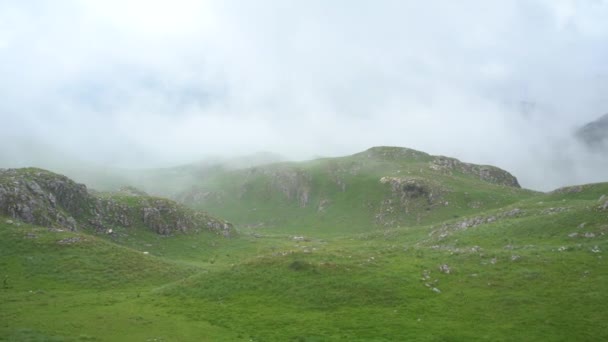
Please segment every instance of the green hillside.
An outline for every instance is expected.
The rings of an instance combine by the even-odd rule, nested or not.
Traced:
[[[188,191],[178,196],[178,200],[196,208],[203,208],[244,227],[262,228],[276,228],[284,232],[298,233],[333,234],[364,232],[380,228],[429,224],[460,216],[504,206],[536,194],[531,191],[520,189],[516,179],[507,172],[491,166],[483,166],[463,163],[455,159],[430,155],[410,149],[395,147],[375,147],[361,153],[341,158],[329,158],[297,163],[282,163],[224,172],[202,179]]]
[[[0,219],[0,277],[3,283],[0,289],[0,341],[137,341],[168,340],[232,340],[233,334],[222,328],[184,318],[162,305],[150,292],[160,286],[184,279],[202,270],[190,266],[159,258],[143,252],[120,246],[89,234],[55,230],[24,224],[8,219]]]
[[[542,194],[520,188],[511,174],[489,166],[478,166],[407,149],[375,148],[352,156],[299,163],[282,163],[222,172],[213,177],[197,180],[196,188],[181,195],[180,200],[234,222],[239,233],[228,238],[211,230],[162,234],[143,225],[117,226],[112,233],[87,227],[71,231],[50,225],[31,225],[9,216],[0,219],[0,323],[0,340],[13,341],[495,341],[607,341],[608,268],[603,257],[608,249],[608,183],[573,186]],[[115,193],[92,193],[93,198],[129,207],[145,207],[156,200],[130,187]],[[172,226],[179,217],[167,215],[163,221]],[[108,210],[103,220],[115,220]]]

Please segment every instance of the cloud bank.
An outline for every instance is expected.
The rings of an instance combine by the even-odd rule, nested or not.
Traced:
[[[608,0],[426,1],[271,1],[117,0],[95,1],[0,1],[0,166],[43,165],[60,157],[118,166],[146,167],[186,163],[212,155],[237,155],[266,150],[298,159],[319,155],[331,156],[354,153],[375,145],[396,145],[459,158],[471,162],[493,164],[512,171],[525,186],[541,190],[581,182],[608,181],[602,172],[608,165],[607,156],[585,152],[570,136],[575,128],[608,112],[608,44]]]

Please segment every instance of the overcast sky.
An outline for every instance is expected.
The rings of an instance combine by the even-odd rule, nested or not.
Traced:
[[[299,0],[215,1],[169,0],[0,0],[0,166],[42,165],[58,155],[108,165],[144,167],[185,163],[218,154],[239,155],[268,150],[293,158],[351,154],[375,145],[399,145],[479,163],[493,164],[512,171],[527,188],[546,189],[572,183],[608,180],[606,155],[584,153],[570,137],[575,128],[608,112],[608,0],[420,0]]]

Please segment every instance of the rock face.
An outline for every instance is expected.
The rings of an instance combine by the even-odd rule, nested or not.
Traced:
[[[516,178],[508,172],[496,167],[464,163],[456,159],[442,156],[435,156],[428,166],[433,170],[444,173],[450,174],[454,172],[459,172],[464,174],[473,175],[484,181],[496,184],[512,187],[521,188]]]
[[[0,170],[0,213],[30,223],[47,226],[58,225],[73,230],[77,228],[75,217],[82,218],[94,207],[94,202],[88,193],[84,185],[78,184],[63,176],[57,175],[38,169],[10,169],[8,170]]]
[[[432,184],[429,180],[406,177],[381,177],[380,183],[390,185],[392,195],[394,199],[398,200],[407,212],[409,206],[419,203],[423,205],[430,206],[440,203],[445,190],[436,184]]]
[[[50,227],[59,227],[75,230],[79,228],[92,229],[98,231],[107,231],[117,227],[128,228],[143,227],[163,235],[178,233],[198,232],[202,230],[209,230],[225,236],[231,236],[235,231],[230,223],[212,217],[205,213],[193,211],[167,199],[154,198],[132,187],[122,188],[119,192],[112,194],[95,194],[88,192],[86,186],[74,182],[67,177],[39,169],[38,168],[0,170],[0,214],[19,219],[25,222]]]
[[[575,134],[577,138],[588,146],[592,149],[597,150],[604,150],[608,148],[608,114],[606,114],[596,120],[586,124],[577,130]]]
[[[382,201],[378,211],[375,215],[375,223],[379,225],[390,226],[397,223],[399,214],[403,214],[407,215],[415,213],[418,218],[423,213],[429,212],[434,208],[445,206],[444,196],[449,190],[432,181],[427,179],[411,177],[395,177],[385,176],[380,179],[380,183],[390,188],[390,195]]]

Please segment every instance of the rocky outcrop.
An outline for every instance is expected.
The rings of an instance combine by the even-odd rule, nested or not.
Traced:
[[[379,210],[375,216],[376,224],[387,226],[394,225],[399,220],[398,216],[403,214],[407,215],[415,213],[418,218],[424,213],[430,212],[434,208],[447,205],[443,198],[448,191],[447,189],[427,179],[408,177],[393,177],[385,176],[380,179],[380,183],[389,186],[390,191],[390,195],[382,201]]]
[[[64,176],[40,169],[18,169],[0,170],[0,215],[4,215],[37,225],[75,230],[79,228],[92,229],[99,232],[112,230],[116,228],[133,228],[142,227],[163,235],[194,232],[209,230],[225,236],[234,235],[234,229],[231,224],[202,212],[196,212],[167,199],[150,197],[145,193],[131,187],[123,187],[116,193],[95,193],[87,191],[86,186],[76,183]]]
[[[168,235],[177,232],[185,233],[193,231],[198,232],[202,229],[213,231],[226,237],[234,236],[234,229],[232,224],[222,220],[214,218],[204,213],[193,211],[178,205],[174,202],[169,200],[156,198],[147,200],[142,205],[139,213],[142,221],[145,226],[159,234],[164,235]]]
[[[28,169],[16,169],[0,170],[0,214],[12,217],[30,223],[46,226],[61,226],[74,231],[77,227],[76,218],[84,217],[92,207],[92,201],[84,185],[75,183],[66,177],[58,175],[40,169],[30,168]]]
[[[446,174],[452,174],[456,172],[474,176],[481,180],[495,184],[512,187],[521,188],[516,178],[508,172],[499,168],[492,166],[480,165],[464,163],[456,159],[442,156],[436,156],[429,164],[430,169]]]
[[[421,201],[428,205],[432,205],[437,203],[441,200],[442,194],[446,192],[440,186],[433,184],[427,180],[423,179],[407,177],[382,177],[380,180],[381,183],[390,185],[391,191],[394,197],[398,199],[401,204],[407,207],[408,203]]]

